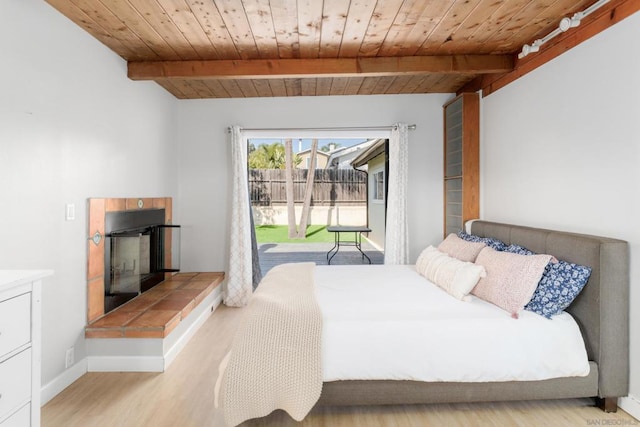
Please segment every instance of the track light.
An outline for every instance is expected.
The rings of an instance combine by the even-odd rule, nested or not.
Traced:
[[[576,19],[575,14],[573,18],[566,17],[561,20],[559,24],[559,27],[560,31],[565,32],[571,28],[572,28],[576,27],[580,25],[580,19]]]
[[[538,52],[539,50],[539,45],[535,45],[535,41],[532,45],[526,44],[522,47],[522,50],[518,56],[519,60],[531,53]]]
[[[609,2],[609,0],[599,0],[581,12],[575,13],[571,18],[565,17],[560,20],[558,27],[541,39],[535,40],[531,45],[527,44],[523,45],[521,52],[517,55],[520,60],[531,53],[538,52],[541,45],[542,45],[558,35],[567,31],[580,25],[582,19],[597,10],[605,4]]]

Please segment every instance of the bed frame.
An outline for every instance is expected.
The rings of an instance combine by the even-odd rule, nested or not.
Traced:
[[[471,233],[484,237],[494,237],[508,244],[518,244],[538,253],[550,254],[561,260],[591,266],[592,273],[586,286],[567,311],[575,318],[583,335],[591,369],[587,377],[571,377],[537,381],[466,383],[440,382],[351,380],[324,383],[321,398],[316,405],[371,405],[470,402],[593,397],[598,405],[606,412],[616,412],[618,398],[628,394],[629,360],[629,279],[628,243],[624,241],[607,238],[476,220],[471,225]]]

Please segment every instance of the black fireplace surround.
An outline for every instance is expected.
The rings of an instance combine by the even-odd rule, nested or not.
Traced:
[[[180,226],[165,224],[165,209],[145,209],[128,211],[107,212],[105,216],[105,302],[104,312],[107,313],[163,281],[167,272],[177,272],[180,268],[179,248]]]

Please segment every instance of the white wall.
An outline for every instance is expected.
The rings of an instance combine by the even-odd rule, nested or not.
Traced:
[[[640,12],[630,17],[495,93],[483,99],[481,155],[481,216],[486,219],[594,234],[624,239],[630,242],[631,280],[631,367],[630,388],[633,398],[625,402],[640,410],[640,285],[640,229],[637,225],[640,214],[640,55]]]
[[[76,360],[81,360],[85,353],[83,332],[86,321],[86,255],[87,223],[86,200],[90,197],[176,196],[177,178],[173,146],[176,100],[154,83],[133,82],[127,79],[124,61],[41,0],[5,0],[0,2],[0,48],[2,65],[0,71],[0,219],[0,269],[54,269],[56,275],[43,281],[43,385],[64,373],[65,349],[75,346]],[[64,216],[66,203],[75,203],[76,220],[66,222]]]
[[[235,124],[248,128],[373,126],[390,125],[400,121],[417,125],[417,130],[410,131],[409,216],[411,235],[410,245],[412,262],[426,245],[437,243],[442,236],[442,105],[452,96],[440,95],[354,96],[204,100],[182,101],[178,106],[180,190],[181,201],[178,207],[182,228],[182,269],[199,271],[227,269],[228,254],[230,190],[230,144],[226,131],[228,126]]]

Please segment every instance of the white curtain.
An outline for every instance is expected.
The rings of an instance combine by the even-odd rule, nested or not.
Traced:
[[[408,254],[407,196],[408,178],[408,125],[404,123],[397,123],[392,129],[389,144],[389,170],[387,179],[388,189],[384,259],[384,264],[407,264],[409,259]]]
[[[247,154],[246,142],[239,127],[231,126],[231,133],[232,171],[232,196],[231,205],[230,252],[228,272],[228,278],[223,289],[223,295],[224,303],[229,306],[240,307],[247,305],[251,297],[253,288],[252,283],[252,251],[251,232],[250,209],[248,193]]]

